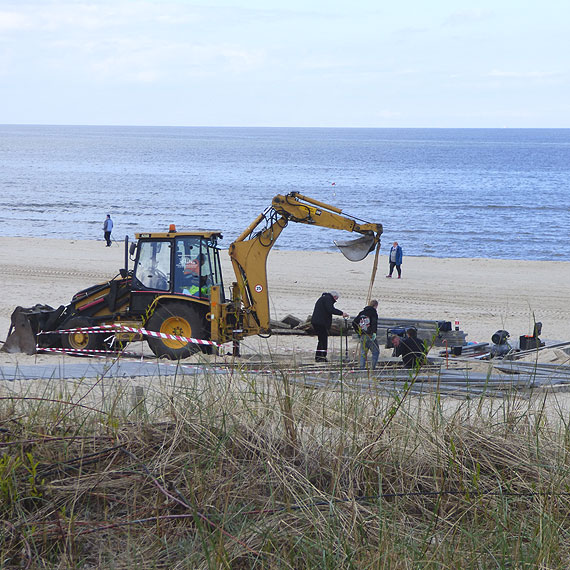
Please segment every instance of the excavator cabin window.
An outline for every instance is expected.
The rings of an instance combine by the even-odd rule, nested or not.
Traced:
[[[168,239],[158,241],[141,241],[135,267],[135,279],[145,288],[160,291],[169,291],[171,284],[171,243]]]
[[[203,299],[209,299],[211,287],[217,285],[223,288],[220,260],[215,238],[209,239],[204,236],[176,236],[172,239],[139,239],[138,254],[135,265],[135,290],[143,291],[147,290],[180,294]]]
[[[219,257],[215,244],[200,236],[182,236],[175,239],[174,280],[174,292],[204,299],[209,299],[211,285],[222,285]]]

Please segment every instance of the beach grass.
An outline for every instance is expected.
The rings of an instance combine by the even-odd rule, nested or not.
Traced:
[[[437,393],[421,396],[400,390],[388,395],[346,388],[343,382],[311,388],[299,381],[304,371],[274,368],[261,373],[237,367],[224,373],[206,364],[199,375],[158,378],[135,388],[118,379],[65,383],[51,382],[0,398],[0,568],[334,568],[567,568],[570,557],[570,424],[563,408],[545,404],[546,395],[510,393],[500,399],[480,395],[472,399],[441,398]]]

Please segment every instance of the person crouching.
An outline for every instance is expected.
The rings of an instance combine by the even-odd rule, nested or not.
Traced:
[[[406,329],[407,334],[407,338],[403,339],[396,335],[392,340],[392,343],[395,348],[394,356],[402,356],[402,361],[405,368],[414,369],[418,368],[426,362],[426,348],[423,342],[417,338],[417,329],[414,327],[410,327]]]

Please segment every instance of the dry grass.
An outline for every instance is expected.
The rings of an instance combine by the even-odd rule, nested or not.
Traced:
[[[306,388],[292,383],[285,372],[262,376],[244,371],[222,376],[206,369],[197,377],[177,377],[134,409],[124,389],[106,390],[105,403],[81,399],[94,387],[76,388],[70,393],[47,389],[40,395],[0,400],[0,531],[1,543],[0,566],[8,568],[332,568],[567,568],[570,557],[570,498],[569,429],[563,413],[545,416],[540,398],[444,402],[435,397],[383,397],[359,393]]]

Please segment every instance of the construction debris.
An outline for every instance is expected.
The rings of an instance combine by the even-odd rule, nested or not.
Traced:
[[[377,337],[381,343],[384,338],[386,348],[392,348],[391,337],[395,334],[403,335],[408,327],[414,326],[418,332],[418,337],[421,341],[425,341],[431,346],[451,348],[452,347],[466,345],[467,333],[457,329],[453,330],[450,321],[438,320],[399,319],[393,318],[378,318]],[[288,315],[280,320],[271,320],[271,326],[273,334],[314,334],[311,323],[311,314],[304,320],[292,315]],[[351,319],[346,319],[339,317],[333,317],[330,333],[331,336],[352,335]]]
[[[453,330],[450,321],[438,320],[401,319],[389,318],[378,318],[378,324],[377,337],[386,339],[386,348],[392,348],[391,337],[397,334],[402,336],[406,329],[413,326],[417,329],[417,336],[422,341],[426,341],[430,346],[445,347],[464,346],[466,342],[467,333],[457,329]]]

